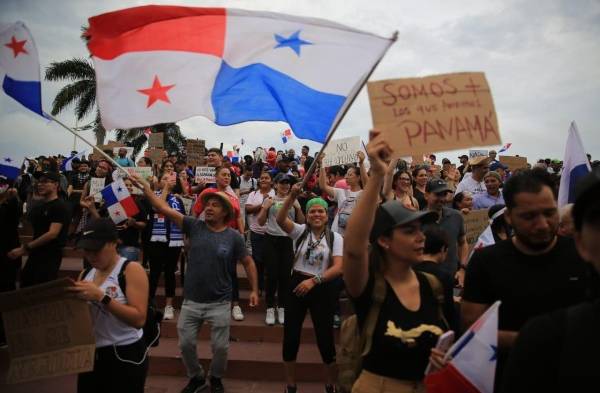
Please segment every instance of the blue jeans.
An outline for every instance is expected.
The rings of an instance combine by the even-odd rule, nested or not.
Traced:
[[[130,246],[119,246],[118,249],[118,254],[123,257],[129,260],[136,261],[140,261],[139,256],[140,258],[140,249],[136,247]]]

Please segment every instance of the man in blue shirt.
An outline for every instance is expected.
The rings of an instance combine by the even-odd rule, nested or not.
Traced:
[[[494,205],[501,204],[505,204],[503,196],[500,187],[502,184],[501,176],[496,171],[489,171],[483,177],[486,189],[486,192],[475,195],[473,199],[473,210],[486,209]]]
[[[128,157],[127,156],[127,149],[122,147],[121,147],[118,152],[118,156],[115,161],[121,166],[124,167],[135,167],[135,165],[133,161]]]

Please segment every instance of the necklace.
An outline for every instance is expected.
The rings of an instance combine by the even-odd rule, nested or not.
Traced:
[[[313,265],[315,260],[311,260],[312,251],[318,247],[325,235],[325,231],[323,231],[317,240],[313,240],[312,231],[309,231],[309,237],[306,252],[304,256],[305,260],[308,264]]]

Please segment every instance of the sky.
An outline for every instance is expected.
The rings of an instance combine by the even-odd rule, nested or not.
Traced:
[[[182,1],[74,0],[0,0],[0,23],[10,23],[20,20],[27,25],[35,40],[43,73],[51,63],[75,57],[83,58],[90,55],[80,38],[81,26],[87,25],[87,18],[102,13],[144,4],[167,4],[225,7],[276,12],[327,19],[386,37],[398,30],[398,40],[390,49],[371,77],[370,81],[469,71],[485,71],[493,96],[503,143],[513,143],[508,154],[525,156],[533,163],[539,158],[563,158],[570,121],[576,121],[585,149],[597,160],[600,156],[600,1],[594,0],[503,0],[491,1],[469,0],[423,0],[418,2],[405,0],[293,0]],[[74,147],[74,137],[55,123],[42,121],[0,91],[0,155],[18,159],[45,154],[68,154]],[[284,145],[279,135],[287,127],[285,123],[250,122],[228,127],[220,127],[200,116],[178,122],[185,137],[205,139],[208,147],[239,144],[242,137],[246,143],[241,152],[246,154],[256,146],[299,149],[306,143],[314,152],[321,144],[296,138]],[[366,88],[364,87],[339,127],[333,139],[358,135],[366,142],[372,121]],[[65,82],[42,81],[43,106],[49,113],[53,99]],[[87,124],[92,118],[76,124],[72,107],[56,116],[68,126]],[[464,151],[437,152],[438,160],[448,156],[454,163]],[[82,141],[75,144],[76,150],[90,149]],[[81,134],[90,141],[96,141],[90,131]],[[114,132],[107,139],[114,139]]]

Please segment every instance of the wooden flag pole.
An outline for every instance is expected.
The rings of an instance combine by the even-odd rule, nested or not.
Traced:
[[[374,65],[362,81],[359,87],[349,101],[346,101],[346,104],[342,111],[341,115],[336,119],[332,128],[322,146],[305,175],[302,184],[302,188],[304,188],[306,184],[316,169],[316,166],[318,159],[331,140],[335,132],[351,106],[362,89],[393,43],[398,39],[398,31],[395,31],[387,47],[378,61]]]

